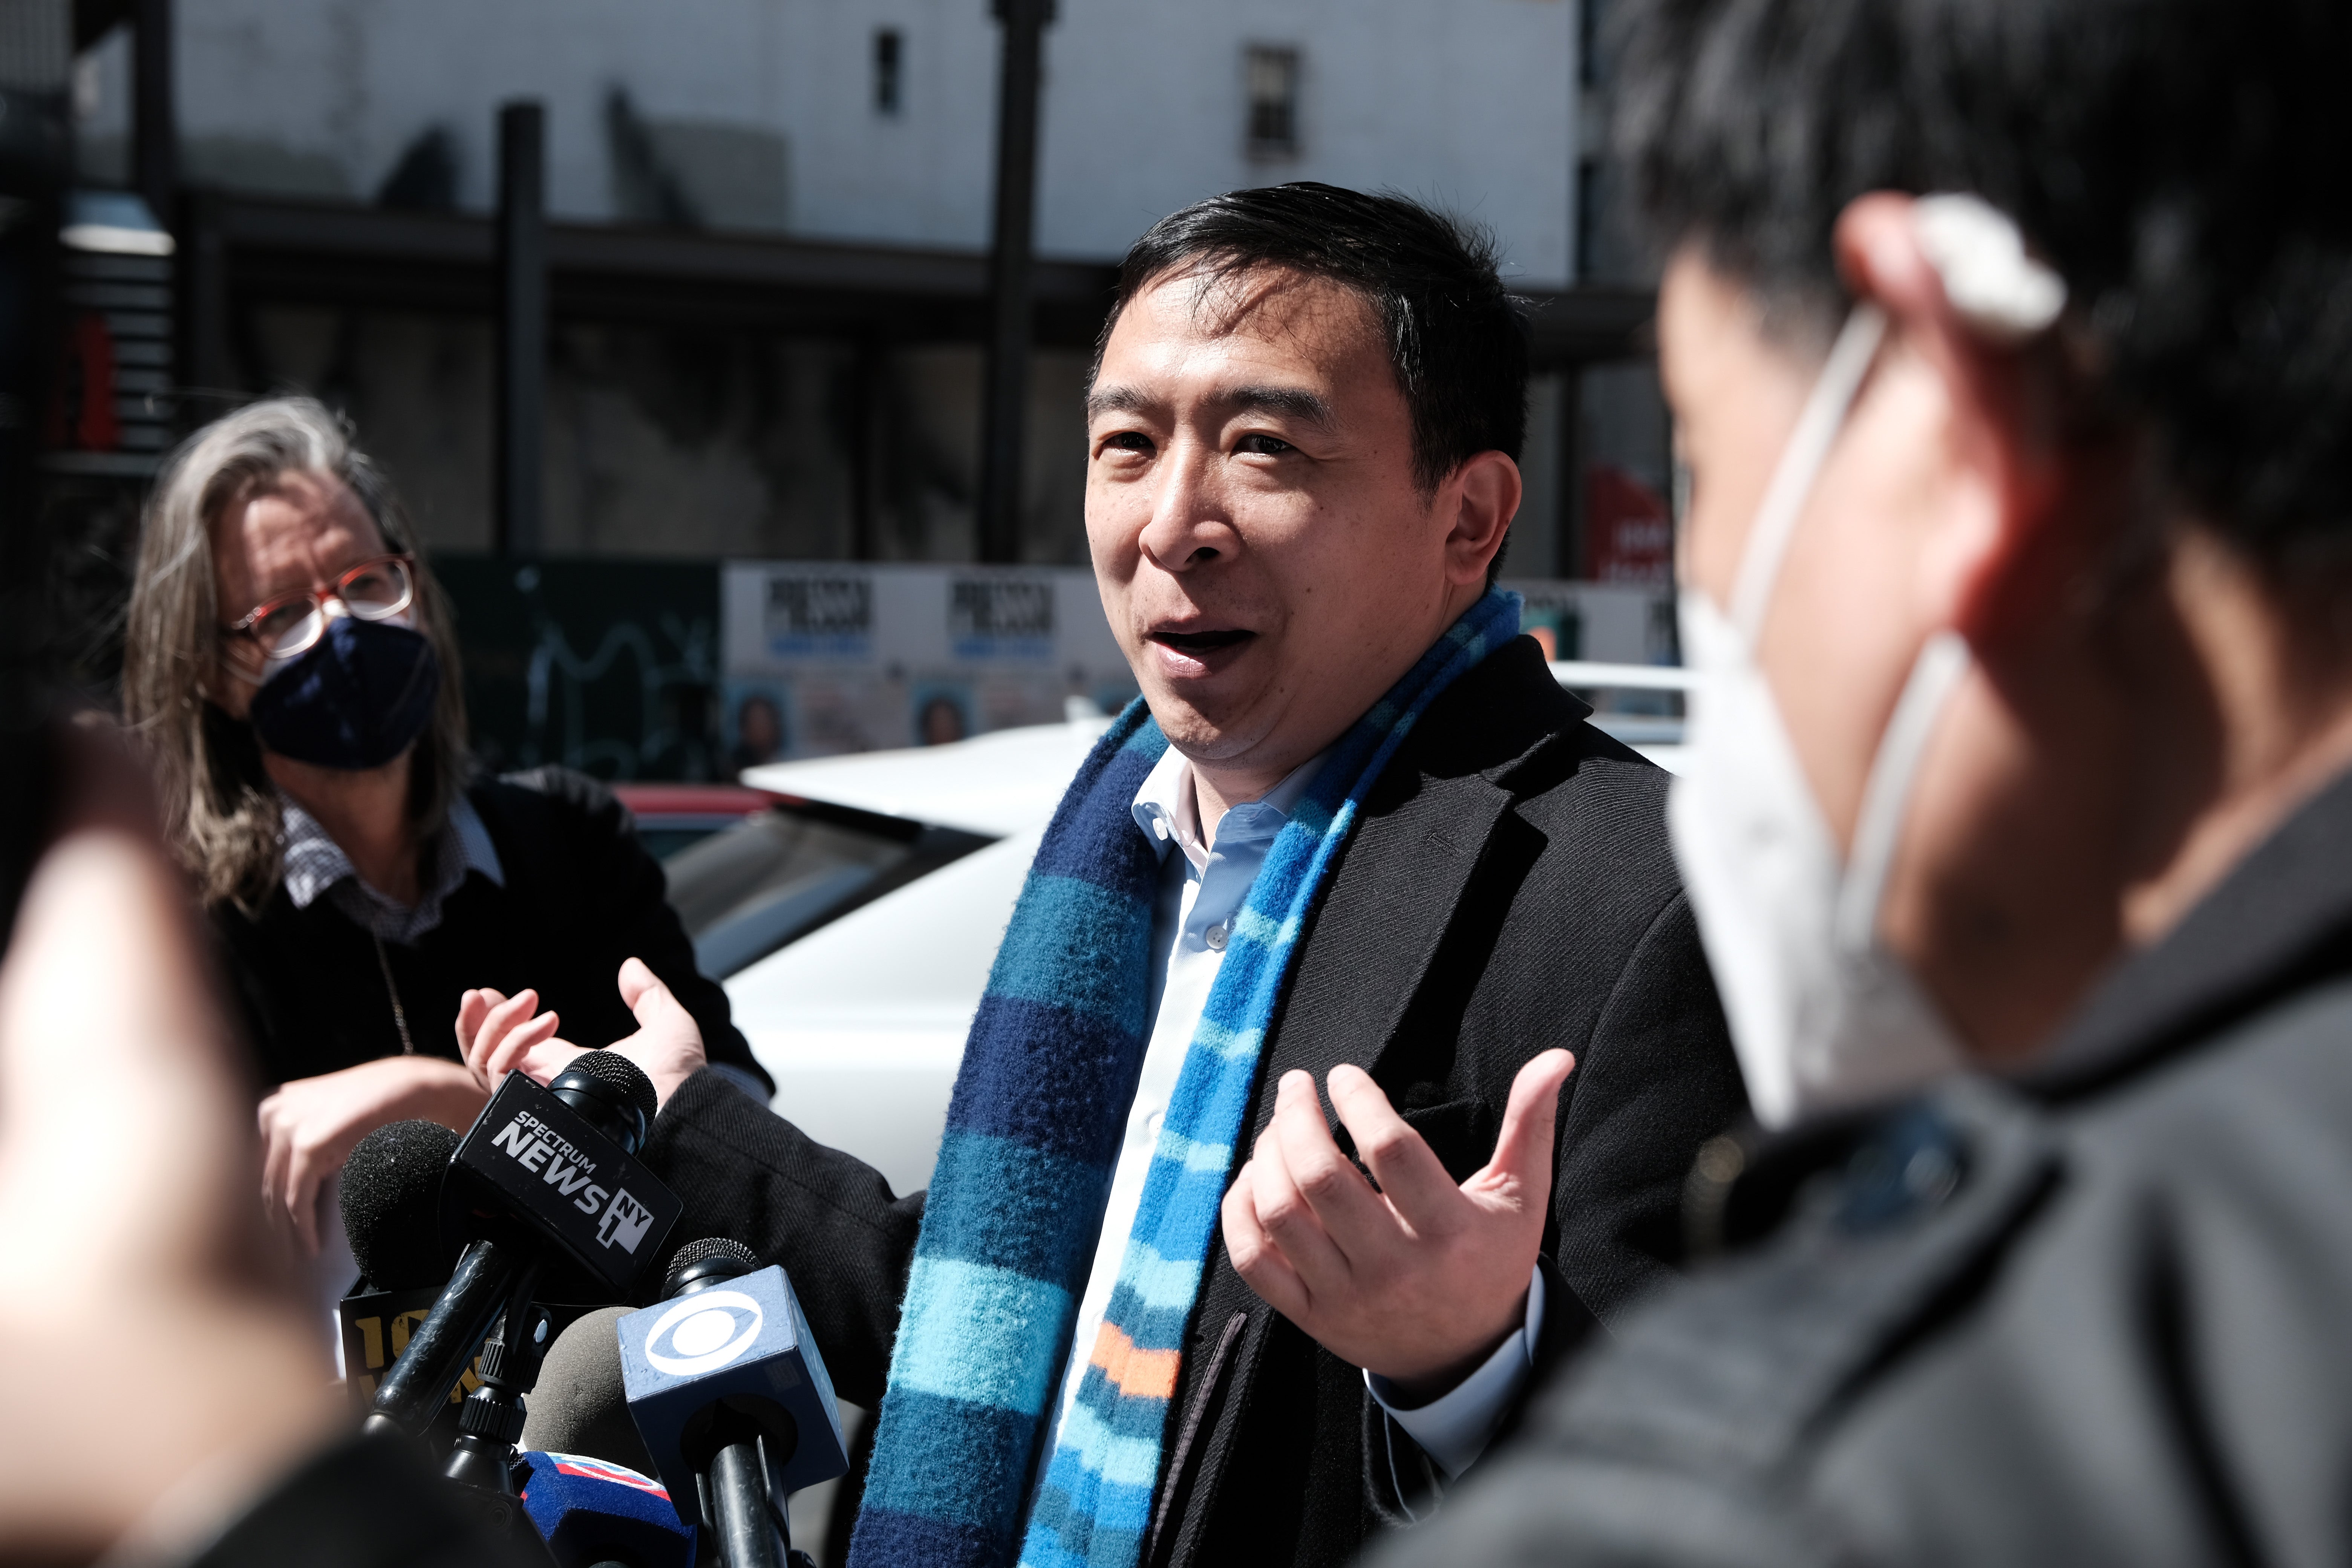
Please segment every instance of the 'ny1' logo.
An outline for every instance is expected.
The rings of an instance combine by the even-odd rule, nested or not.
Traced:
[[[624,1189],[616,1191],[602,1216],[598,1236],[599,1242],[608,1247],[617,1245],[631,1256],[651,1225],[653,1214]]]

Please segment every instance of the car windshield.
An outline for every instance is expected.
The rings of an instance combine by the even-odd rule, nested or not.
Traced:
[[[709,977],[721,980],[841,915],[992,841],[984,836],[813,802],[787,801],[681,848],[663,861],[670,900],[696,946],[698,967]]]

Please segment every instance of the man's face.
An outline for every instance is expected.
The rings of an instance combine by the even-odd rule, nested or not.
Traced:
[[[1334,741],[1392,684],[1479,593],[1500,529],[1472,561],[1449,547],[1463,489],[1459,474],[1424,496],[1413,479],[1411,417],[1371,306],[1336,283],[1266,268],[1206,288],[1191,273],[1164,278],[1126,305],[1109,338],[1089,401],[1088,537],[1108,621],[1163,731],[1187,757],[1272,783]]]

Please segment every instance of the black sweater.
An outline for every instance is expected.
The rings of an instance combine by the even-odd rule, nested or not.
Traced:
[[[698,1022],[709,1058],[768,1080],[731,1021],[726,994],[697,970],[691,944],[667,900],[663,871],[638,841],[630,813],[604,786],[578,773],[550,767],[479,783],[467,792],[499,853],[505,886],[474,871],[444,902],[442,922],[412,944],[385,942],[383,950],[416,1052],[457,1059],[454,1020],[464,990],[491,986],[509,995],[530,986],[560,1016],[562,1038],[598,1048],[635,1032],[637,1025],[617,994],[617,972],[626,957],[640,957]],[[253,917],[225,902],[212,910],[227,975],[244,1012],[261,1083],[274,1085],[400,1054],[401,1043],[374,940],[322,897],[299,910],[281,885]]]

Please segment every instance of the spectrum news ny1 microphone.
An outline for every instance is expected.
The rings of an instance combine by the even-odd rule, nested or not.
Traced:
[[[656,1110],[655,1090],[639,1068],[615,1052],[583,1053],[545,1089],[520,1073],[510,1073],[448,1160],[441,1197],[443,1234],[474,1232],[438,1298],[377,1387],[368,1425],[415,1434],[423,1431],[479,1349],[481,1386],[467,1400],[448,1471],[455,1479],[511,1496],[506,1479],[524,1415],[522,1396],[535,1377],[550,1325],[533,1300],[541,1275],[551,1266],[573,1265],[610,1299],[630,1296],[682,1209],[678,1200],[634,1158]],[[502,1321],[506,1331],[490,1340],[490,1327]]]
[[[786,1500],[792,1491],[845,1474],[848,1468],[832,1384],[782,1268],[761,1268],[749,1249],[725,1238],[710,1238],[680,1247],[667,1273],[664,1302],[621,1319],[617,1337],[630,1412],[680,1515],[688,1521],[688,1500],[696,1500],[724,1568],[782,1568],[806,1556],[791,1551]]]
[[[356,1422],[371,1415],[379,1382],[435,1306],[467,1241],[478,1239],[480,1226],[470,1222],[445,1234],[443,1188],[460,1135],[434,1122],[415,1121],[387,1124],[371,1132],[352,1151],[341,1176],[341,1210],[359,1279],[337,1305],[347,1392]],[[555,1415],[566,1412],[562,1351],[572,1325],[588,1315],[602,1317],[605,1342],[613,1341],[612,1324],[627,1308],[592,1306],[610,1295],[575,1266],[567,1264],[541,1277],[539,1306],[550,1316],[550,1358],[540,1373],[538,1388],[556,1387]],[[463,1398],[480,1387],[478,1360],[448,1392],[424,1431],[426,1446],[436,1455],[446,1456],[457,1437]],[[641,1470],[651,1469],[620,1396],[617,1350],[612,1350],[612,1425],[625,1430],[628,1447],[610,1453],[577,1443],[525,1441],[537,1447],[594,1453]],[[535,1422],[541,1415],[534,1396],[530,1415]]]

